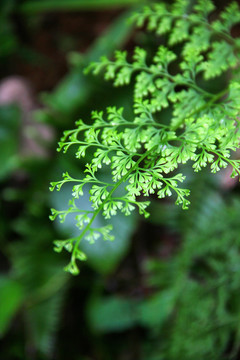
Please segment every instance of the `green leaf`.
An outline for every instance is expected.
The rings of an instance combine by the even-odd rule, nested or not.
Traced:
[[[198,25],[193,28],[193,31],[191,36],[188,40],[184,45],[183,51],[183,55],[189,52],[193,53],[198,54],[209,49],[210,45],[211,32],[209,28],[204,25],[206,24],[202,25]]]
[[[172,46],[178,43],[182,42],[187,39],[188,39],[189,33],[190,23],[188,22],[184,19],[180,20],[177,20],[175,25],[170,35],[169,40],[169,45]]]
[[[135,301],[128,299],[115,296],[110,297],[105,297],[97,299],[91,301],[88,307],[87,314],[88,321],[90,326],[95,332],[99,332],[103,333],[108,332],[120,332],[128,329],[132,327],[136,324],[137,319],[136,306]]]
[[[150,298],[146,299],[140,306],[139,311],[139,320],[142,325],[146,327],[152,328],[157,327],[162,327],[164,323],[169,317],[173,311],[176,303],[177,298],[177,294],[174,288],[170,288],[172,289],[167,289],[156,293],[155,295]]]
[[[4,335],[8,329],[10,325],[12,320],[16,314],[23,302],[24,298],[24,290],[21,284],[14,280],[10,278],[1,276],[0,279],[0,338]]]
[[[170,95],[170,99],[173,103],[173,111],[172,126],[185,120],[191,116],[193,112],[196,112],[201,109],[206,102],[202,94],[192,89],[188,90],[183,90],[177,93],[173,93]]]
[[[204,77],[207,79],[213,78],[220,75],[229,68],[231,67],[235,67],[238,61],[236,54],[235,56],[234,48],[229,44],[223,41],[219,41],[221,42],[214,42],[212,45],[212,50],[209,54],[208,57],[208,61],[202,63],[202,68],[204,71]]]
[[[26,316],[31,333],[31,338],[34,345],[36,349],[43,354],[48,357],[52,355],[53,350],[53,346],[55,339],[58,327],[59,327],[60,315],[62,310],[63,300],[63,292],[56,294],[46,301],[40,302],[28,308],[26,312]]]
[[[197,4],[194,7],[197,13],[203,15],[206,19],[208,14],[215,10],[215,6],[211,0],[198,0]]]
[[[164,46],[160,46],[156,54],[153,59],[154,63],[156,63],[158,67],[158,68],[160,71],[162,67],[166,69],[169,64],[177,58],[176,54]]]
[[[220,17],[222,21],[222,25],[220,29],[218,28],[218,24],[220,23],[213,23],[213,27],[220,31],[222,30],[230,33],[231,28],[236,24],[240,22],[240,18],[239,5],[236,3],[238,2],[233,1],[232,3],[227,6],[221,14]]]

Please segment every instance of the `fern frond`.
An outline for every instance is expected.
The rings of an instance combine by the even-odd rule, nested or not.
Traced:
[[[56,243],[56,250],[60,252],[63,248],[72,253],[71,261],[66,269],[72,273],[78,273],[76,259],[85,260],[85,255],[79,250],[79,245],[83,238],[92,243],[101,237],[106,240],[111,240],[110,227],[96,228],[94,222],[96,217],[101,214],[108,219],[120,212],[129,215],[135,208],[146,217],[150,216],[146,209],[150,202],[141,198],[155,194],[160,198],[175,196],[176,204],[187,210],[189,204],[189,190],[178,186],[186,179],[179,171],[179,166],[190,162],[196,172],[209,165],[210,171],[214,173],[227,166],[232,166],[232,176],[238,175],[240,170],[240,162],[231,155],[239,146],[239,106],[240,88],[237,79],[239,72],[239,46],[237,41],[231,37],[230,28],[239,21],[240,12],[235,2],[229,5],[215,22],[209,23],[208,16],[215,8],[211,1],[199,0],[193,8],[187,0],[177,0],[172,5],[158,4],[144,8],[142,12],[135,14],[132,19],[139,27],[147,23],[147,29],[155,32],[157,36],[168,33],[168,47],[162,45],[157,48],[152,58],[148,57],[145,49],[136,46],[131,61],[126,51],[116,51],[114,61],[102,56],[99,62],[91,63],[85,72],[104,73],[105,80],[113,80],[114,86],[124,86],[133,81],[133,119],[125,119],[123,108],[109,107],[106,112],[92,111],[91,126],[80,120],[76,124],[76,129],[66,131],[59,144],[59,150],[68,151],[69,147],[76,147],[76,158],[82,158],[90,149],[94,149],[94,156],[85,168],[86,176],[82,179],[74,179],[66,172],[62,181],[52,183],[51,191],[55,188],[59,190],[66,182],[75,182],[72,193],[74,199],[82,195],[86,184],[90,185],[89,196],[93,211],[80,210],[75,222],[81,231],[79,237]],[[208,79],[214,79],[227,71],[232,75],[226,81],[227,85],[217,93],[208,92]],[[70,213],[78,211],[73,199],[67,211],[53,211],[52,219],[59,216],[61,221]],[[112,181],[103,183],[99,174],[102,169],[111,173]],[[161,111],[168,108],[171,115],[168,122],[161,122]],[[182,44],[180,58],[171,47],[176,44]],[[123,195],[119,198],[117,191],[125,186]],[[180,71],[171,72],[172,67]]]

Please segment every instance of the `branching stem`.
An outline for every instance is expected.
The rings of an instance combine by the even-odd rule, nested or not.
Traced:
[[[146,157],[152,153],[154,149],[151,149],[145,153],[139,158],[135,164],[116,184],[111,190],[106,198],[95,212],[87,226],[85,228],[79,236],[80,237],[74,238],[75,242],[72,254],[72,259],[74,260],[80,243],[85,234],[88,232],[91,227],[92,224],[97,216],[103,209],[104,205],[108,202],[112,195],[115,191],[121,184],[125,182],[125,181],[134,170],[138,168],[138,166]]]

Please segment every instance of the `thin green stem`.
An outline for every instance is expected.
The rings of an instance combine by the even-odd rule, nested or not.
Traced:
[[[113,65],[117,67],[115,68],[120,68],[124,66],[130,68],[132,68],[132,73],[142,71],[151,74],[154,78],[161,77],[169,79],[173,84],[181,86],[186,86],[192,88],[201,93],[205,96],[207,97],[211,97],[213,95],[201,88],[192,81],[191,82],[187,81],[180,81],[170,74],[164,71],[165,72],[161,71],[156,72],[154,71],[146,65],[146,67],[134,67],[133,64],[128,63],[122,64],[117,65],[116,62],[112,61],[108,61],[107,65]],[[99,62],[95,62],[95,64],[102,64]]]
[[[84,236],[89,230],[90,229],[92,224],[97,216],[103,209],[105,204],[108,202],[112,195],[115,191],[121,184],[125,182],[128,177],[134,170],[138,168],[138,166],[148,155],[152,153],[153,149],[151,149],[151,150],[143,154],[138,160],[135,164],[116,184],[109,193],[107,197],[95,212],[90,221],[83,231],[82,232],[78,237],[74,239],[75,241],[74,248],[72,254],[72,258],[75,259],[75,254],[77,253],[79,245],[81,241]]]
[[[67,213],[68,214],[77,212],[80,213],[85,213],[87,214],[95,212],[93,211],[81,210],[78,208],[72,208],[74,209],[69,209]],[[66,211],[64,210],[60,210],[62,211],[58,211],[57,214],[57,215],[66,214]]]
[[[160,72],[155,75],[155,77],[156,77],[160,76],[168,78],[172,82],[176,85],[174,86],[186,86],[192,88],[198,92],[202,93],[204,96],[208,97],[212,97],[212,93],[210,93],[201,88],[192,81],[191,82],[187,81],[177,81],[176,78],[168,73],[162,72]]]

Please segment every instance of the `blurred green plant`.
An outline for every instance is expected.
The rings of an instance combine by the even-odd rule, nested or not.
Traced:
[[[1,165],[0,170],[0,180],[5,178],[14,170],[15,170],[19,162],[19,158],[18,154],[19,148],[19,139],[20,119],[21,113],[19,109],[15,106],[0,106],[0,140],[1,146],[0,161]]]
[[[15,52],[18,47],[18,42],[13,23],[10,19],[10,15],[14,8],[16,3],[16,0],[3,0],[0,5],[0,21],[1,25],[0,30],[0,41],[1,45],[0,50],[0,59],[4,58],[11,55]]]
[[[23,1],[19,8],[20,11],[25,14],[29,14],[55,10],[59,11],[60,10],[69,10],[67,11],[76,10],[96,10],[100,9],[100,10],[104,9],[119,7],[121,8],[125,6],[138,5],[145,2],[144,0],[49,0],[36,1],[29,0],[25,0],[27,1]]]
[[[171,205],[164,205],[165,212],[172,210],[170,226],[171,232],[178,232],[181,227],[182,243],[175,254],[166,259],[152,258],[145,263],[145,287],[152,295],[136,299],[125,296],[105,296],[98,294],[89,303],[88,320],[94,332],[100,334],[125,331],[130,328],[140,326],[148,330],[147,340],[142,346],[142,352],[141,359],[164,359],[175,360],[181,358],[188,360],[193,359],[237,359],[239,350],[239,329],[240,303],[239,298],[240,276],[240,258],[239,223],[238,218],[240,204],[239,199],[232,199],[227,206],[216,192],[209,191],[203,201],[192,199],[193,210],[191,211],[192,221],[189,223],[189,214],[173,209]],[[199,187],[196,179],[192,184],[194,188]]]
[[[50,359],[56,350],[55,344],[64,304],[69,288],[69,277],[62,274],[63,259],[51,253],[49,247],[51,240],[67,231],[61,228],[54,229],[47,216],[49,204],[55,203],[54,197],[49,198],[48,185],[53,172],[58,171],[65,165],[65,160],[57,156],[36,159],[32,157],[24,159],[21,154],[21,135],[24,130],[21,122],[23,114],[17,106],[12,105],[0,107],[0,126],[1,162],[0,177],[1,181],[0,214],[1,273],[0,290],[0,344],[4,346],[9,336],[13,338],[10,346],[0,347],[1,358],[10,359],[30,359],[34,356],[40,359]],[[82,55],[74,54],[70,55],[72,65],[69,73],[60,85],[50,94],[45,94],[44,98],[49,105],[48,109],[35,114],[43,120],[50,119],[51,125],[61,129],[63,116],[65,125],[71,122],[86,101],[93,95],[95,90],[94,81],[90,82],[85,86],[85,80],[80,70],[90,60],[96,60],[104,52],[110,55],[116,44],[120,46],[124,44],[130,36],[132,26],[125,26],[126,19],[131,12],[122,13],[96,41],[92,46],[87,54]],[[130,222],[123,221],[122,226],[125,230],[125,235],[118,247],[114,247],[105,268],[101,267],[104,274],[114,270],[128,249],[130,238],[134,225],[134,219]],[[105,255],[106,251],[101,253],[93,251],[85,249],[91,259],[90,264],[95,269],[99,271],[101,260]],[[14,12],[19,11],[19,7],[8,2],[8,11],[1,13],[7,24],[11,24],[10,15]],[[1,53],[7,59],[13,56],[17,49],[21,57],[21,48],[17,47],[8,52]],[[75,162],[68,158],[67,162],[72,164],[72,169],[76,171]],[[62,109],[63,99],[68,102],[66,109]],[[81,174],[81,170],[77,169],[77,175]],[[81,90],[82,97],[78,96]],[[14,30],[9,36],[14,35]],[[132,4],[129,2],[125,7]]]
[[[150,320],[147,324],[153,332],[152,345],[155,349],[149,357],[154,359],[162,353],[162,358],[174,359],[183,357],[187,360],[194,358],[219,359],[237,359],[239,350],[239,316],[240,312],[239,301],[239,223],[237,219],[239,208],[239,199],[232,198],[227,206],[219,195],[209,190],[201,202],[197,196],[194,202],[194,207],[191,212],[192,220],[186,219],[187,215],[176,212],[172,223],[173,229],[182,228],[181,234],[183,239],[182,245],[176,254],[167,261],[151,261],[147,264],[150,276],[148,280],[150,286],[160,290],[157,296],[161,298],[165,291],[171,292],[173,296],[172,306],[169,315],[165,311],[165,319],[153,325]],[[158,340],[161,332],[168,331],[168,340],[159,344]],[[164,278],[160,275],[164,273]]]

